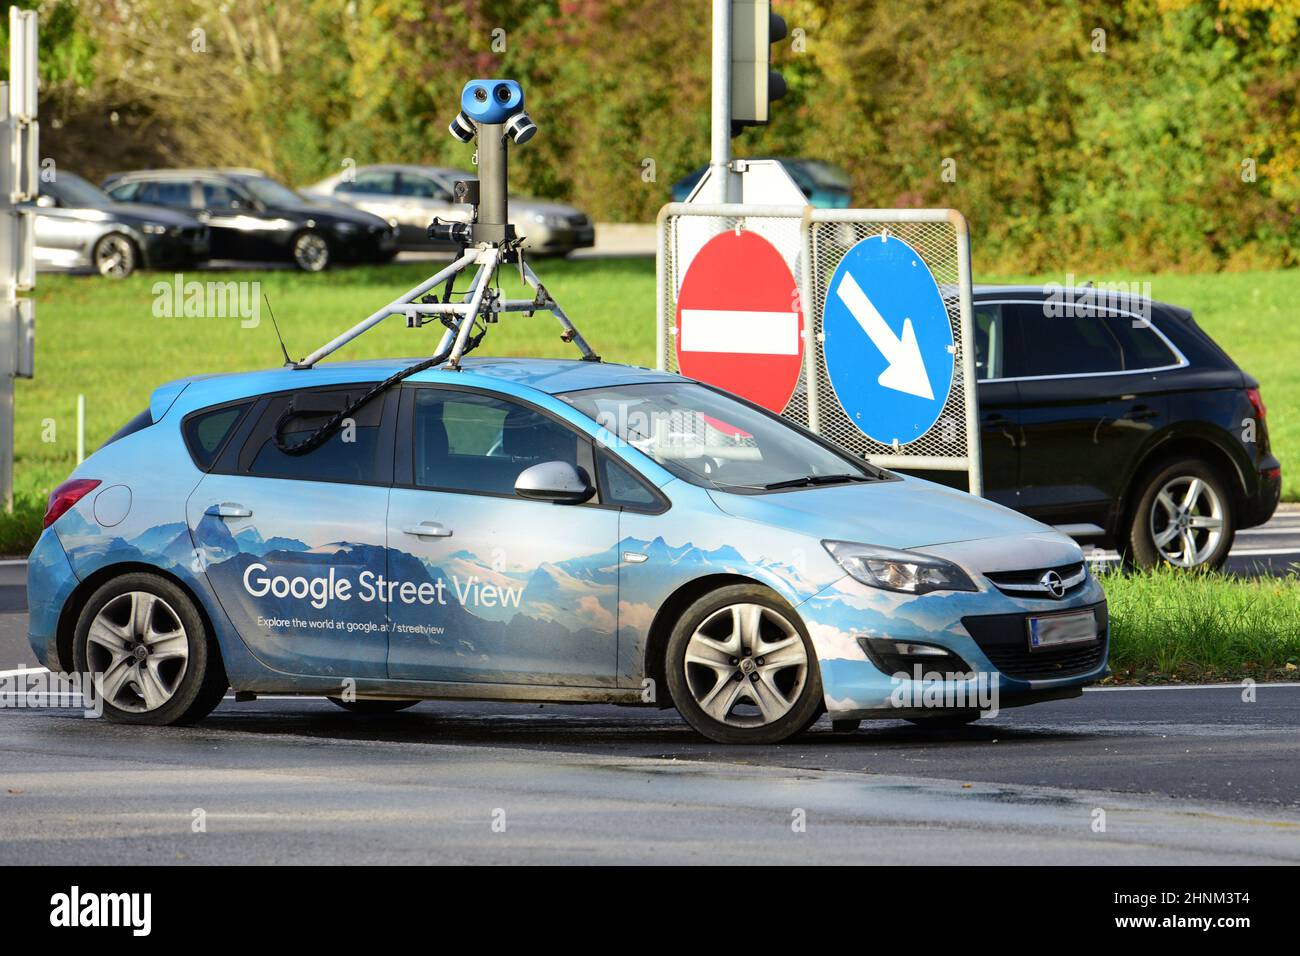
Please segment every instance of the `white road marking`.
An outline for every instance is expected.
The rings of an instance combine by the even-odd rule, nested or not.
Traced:
[[[1099,685],[1084,687],[1085,692],[1151,691],[1184,690],[1241,690],[1244,685],[1243,681],[1232,683],[1206,684],[1172,684],[1150,685]],[[1281,681],[1264,683],[1256,682],[1252,685],[1257,688],[1265,687],[1270,688],[1300,688],[1300,681],[1292,682]]]

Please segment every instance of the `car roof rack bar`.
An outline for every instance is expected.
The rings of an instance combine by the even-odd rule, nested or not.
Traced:
[[[467,250],[450,265],[375,312],[365,319],[294,364],[294,368],[309,369],[321,360],[393,314],[404,313],[408,303],[425,294],[435,287],[451,279],[478,257],[478,250]]]

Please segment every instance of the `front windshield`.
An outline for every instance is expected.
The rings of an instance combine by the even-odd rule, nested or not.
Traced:
[[[881,474],[864,462],[832,450],[782,420],[709,387],[694,383],[656,383],[618,386],[570,392],[557,396],[613,433],[606,443],[627,442],[682,479],[703,486],[746,492],[870,480]]]
[[[248,176],[239,178],[238,181],[254,198],[268,206],[299,206],[304,205],[304,199],[297,193],[285,186],[269,178]]]
[[[41,193],[52,197],[65,207],[96,207],[108,205],[114,201],[109,195],[77,175],[65,172],[57,172],[54,181],[40,183]]]

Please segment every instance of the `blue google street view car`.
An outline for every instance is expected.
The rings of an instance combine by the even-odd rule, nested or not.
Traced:
[[[435,698],[671,705],[701,734],[726,743],[776,742],[806,729],[826,710],[840,728],[867,717],[965,722],[990,709],[1076,695],[1106,672],[1108,631],[1105,597],[1073,540],[1011,510],[957,491],[874,468],[754,405],[680,376],[626,366],[562,360],[475,359],[459,370],[430,369],[378,394],[317,449],[300,455],[284,451],[409,362],[389,360],[186,379],[157,388],[148,407],[56,488],[29,568],[30,640],[40,660],[54,670],[102,674],[105,715],[124,722],[165,725],[196,721],[228,691],[326,696],[355,711],[386,712]]]

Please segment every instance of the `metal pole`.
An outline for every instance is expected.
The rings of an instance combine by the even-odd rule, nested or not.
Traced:
[[[402,296],[373,313],[369,317],[304,358],[296,367],[300,368],[308,368],[382,321],[402,305],[416,298],[460,272],[478,257],[478,250],[469,250],[449,266],[412,289]]]
[[[973,339],[972,277],[968,223],[963,215],[953,209],[948,215],[956,233],[961,341],[963,355],[962,372],[966,418],[966,436],[968,471],[968,490],[972,495],[983,496],[982,464],[982,450],[979,426],[978,386],[975,364],[975,345]]]
[[[712,28],[712,106],[710,170],[712,182],[716,184],[712,200],[721,203],[738,201],[738,189],[732,182],[733,175],[730,170],[731,153],[731,110],[732,0],[714,0]]]
[[[482,305],[483,300],[500,257],[500,251],[495,247],[489,247],[484,252],[480,262],[479,278],[476,279],[475,288],[466,313],[461,319],[454,345],[447,364],[449,368],[458,369],[465,349],[468,337]]]
[[[545,297],[546,308],[550,311],[563,328],[562,339],[575,345],[586,360],[599,361],[599,357],[589,345],[555,300],[542,284],[530,265],[524,261],[523,265],[525,281]]]
[[[478,230],[475,235],[476,240],[503,241],[505,227],[508,223],[508,164],[504,125],[498,124],[480,124],[477,144],[480,187],[480,200],[478,208]],[[492,228],[492,235],[484,231],[485,227]]]

